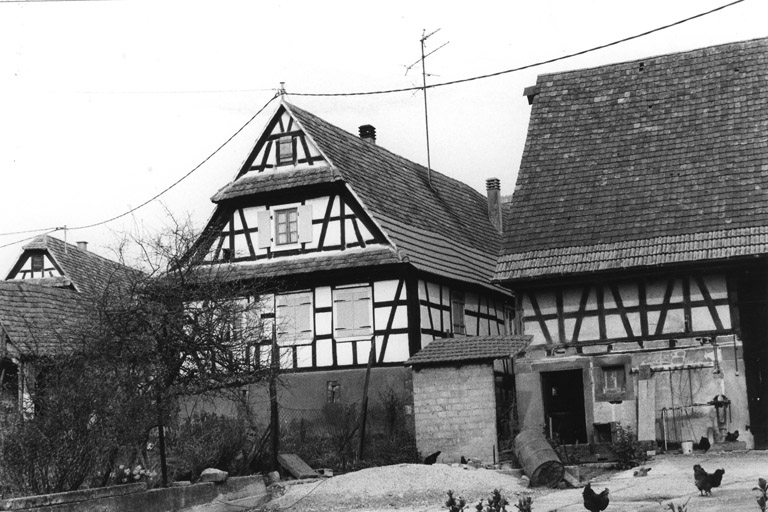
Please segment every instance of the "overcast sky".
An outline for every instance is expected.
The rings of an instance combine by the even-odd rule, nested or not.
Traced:
[[[591,48],[642,33],[727,4],[732,0],[684,0],[390,1],[205,1],[124,0],[0,2],[0,247],[0,279],[21,252],[22,241],[35,233],[8,233],[64,226],[78,228],[118,216],[157,195],[191,170],[236,132],[274,95],[279,83],[284,81],[289,101],[355,134],[360,124],[376,125],[379,144],[413,161],[426,164],[423,96],[420,91],[361,96],[305,97],[296,93],[343,93],[420,86],[422,67],[406,68],[419,60],[422,33],[441,29],[427,40],[427,53],[447,44],[427,58],[428,83],[445,82],[507,70]],[[530,109],[522,93],[540,74],[595,66],[767,36],[768,1],[745,0],[718,12],[609,48],[518,72],[431,89],[428,95],[432,167],[485,193],[485,178],[500,177],[504,195],[512,193],[525,139]],[[278,102],[274,102],[214,157],[157,200],[118,220],[92,228],[67,230],[67,241],[89,240],[90,249],[107,256],[125,231],[161,229],[167,222],[166,209],[181,218],[189,215],[200,229],[214,210],[209,198],[234,176]]]

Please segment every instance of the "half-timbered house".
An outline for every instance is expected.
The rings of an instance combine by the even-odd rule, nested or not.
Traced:
[[[111,283],[125,279],[126,275],[134,270],[89,251],[85,242],[80,242],[75,246],[51,236],[40,236],[26,245],[0,286],[0,412],[18,411],[28,406],[29,386],[34,384],[35,362],[38,358],[56,356],[75,349],[75,333],[80,323],[87,321],[89,301],[96,300]]]
[[[675,443],[737,431],[748,444],[768,448],[768,184],[768,39],[759,39],[587,69],[543,75],[525,93],[532,108],[524,155],[512,201],[504,205],[504,237],[495,280],[517,293],[522,333],[533,336],[531,347],[515,363],[520,415],[525,426],[546,428],[566,442],[609,441],[616,422],[633,427],[641,439]]]
[[[490,211],[486,197],[462,183],[396,155],[375,143],[375,128],[362,125],[359,138],[291,104],[282,101],[231,182],[214,194],[215,210],[194,251],[195,264],[226,267],[229,280],[270,282],[274,291],[262,300],[261,316],[266,325],[264,339],[249,340],[249,356],[255,364],[269,364],[273,339],[278,344],[281,369],[288,371],[279,404],[285,408],[317,409],[332,401],[356,402],[362,397],[364,374],[370,357],[373,364],[369,394],[374,401],[381,389],[390,387],[407,397],[410,393],[410,371],[402,363],[434,339],[451,336],[494,335],[505,334],[512,309],[511,294],[492,283],[500,234],[491,219],[498,224],[501,215],[497,199]],[[489,182],[492,196],[498,199],[498,180]]]

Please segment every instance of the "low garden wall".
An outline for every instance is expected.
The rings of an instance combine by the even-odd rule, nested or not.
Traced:
[[[267,495],[263,477],[258,476],[232,477],[223,482],[208,482],[191,485],[147,490],[145,483],[141,483],[74,491],[63,493],[0,500],[0,511],[55,512],[130,512],[140,510],[144,512],[173,512],[188,511],[196,509],[205,512],[223,509],[230,503],[248,500],[240,506],[254,507],[266,501]]]

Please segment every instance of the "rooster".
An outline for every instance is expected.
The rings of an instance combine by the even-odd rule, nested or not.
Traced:
[[[718,469],[713,473],[707,473],[699,464],[693,465],[694,473],[694,481],[696,486],[699,490],[701,495],[711,495],[711,489],[720,486],[723,474],[725,473],[724,469]]]
[[[605,488],[602,492],[598,494],[593,491],[590,483],[587,483],[584,489],[583,493],[584,507],[591,512],[600,512],[606,509],[609,503],[609,489]]]

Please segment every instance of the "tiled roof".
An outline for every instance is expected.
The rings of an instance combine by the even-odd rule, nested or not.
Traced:
[[[332,271],[380,266],[390,264],[402,264],[401,260],[395,252],[389,248],[382,248],[378,249],[369,247],[365,249],[351,249],[344,251],[324,253],[315,253],[289,258],[279,258],[249,263],[241,263],[199,267],[201,272],[206,272],[210,267],[218,278],[237,280],[296,277],[304,274],[321,271]]]
[[[408,360],[405,364],[413,366],[436,365],[457,362],[465,363],[469,362],[488,361],[514,356],[526,348],[531,342],[531,336],[509,335],[499,335],[495,336],[479,336],[436,339]]]
[[[47,250],[64,272],[65,276],[70,279],[76,290],[87,295],[95,297],[101,294],[108,285],[116,280],[121,281],[131,274],[138,271],[130,268],[86,250],[82,250],[77,247],[50,236],[45,235],[35,239],[23,248],[25,252],[32,250]],[[41,283],[49,281],[55,282],[58,278],[44,278],[35,281]]]
[[[333,182],[342,179],[333,168],[326,166],[322,167],[275,173],[250,173],[222,188],[212,197],[212,201],[217,202],[259,193],[260,194],[274,191]]]
[[[13,355],[27,356],[44,355],[53,355],[73,349],[77,341],[77,331],[86,324],[87,318],[85,303],[82,295],[71,289],[57,288],[18,281],[0,281],[0,330],[5,331],[11,344],[10,350]]]
[[[251,177],[247,174],[219,191],[213,198],[217,201],[270,191],[291,189],[305,185],[343,181],[361,201],[363,207],[394,244],[396,250],[418,268],[447,277],[476,283],[488,287],[494,270],[500,237],[489,221],[486,197],[465,184],[434,171],[429,176],[426,168],[347,132],[293,105],[284,102],[281,107],[287,110],[328,160],[331,167],[322,167],[316,170],[303,170]]]
[[[539,76],[525,148],[512,203],[504,203],[504,236],[496,278],[501,280],[692,261],[714,260],[741,255],[767,253],[764,239],[768,218],[768,39],[758,39],[595,68]]]

